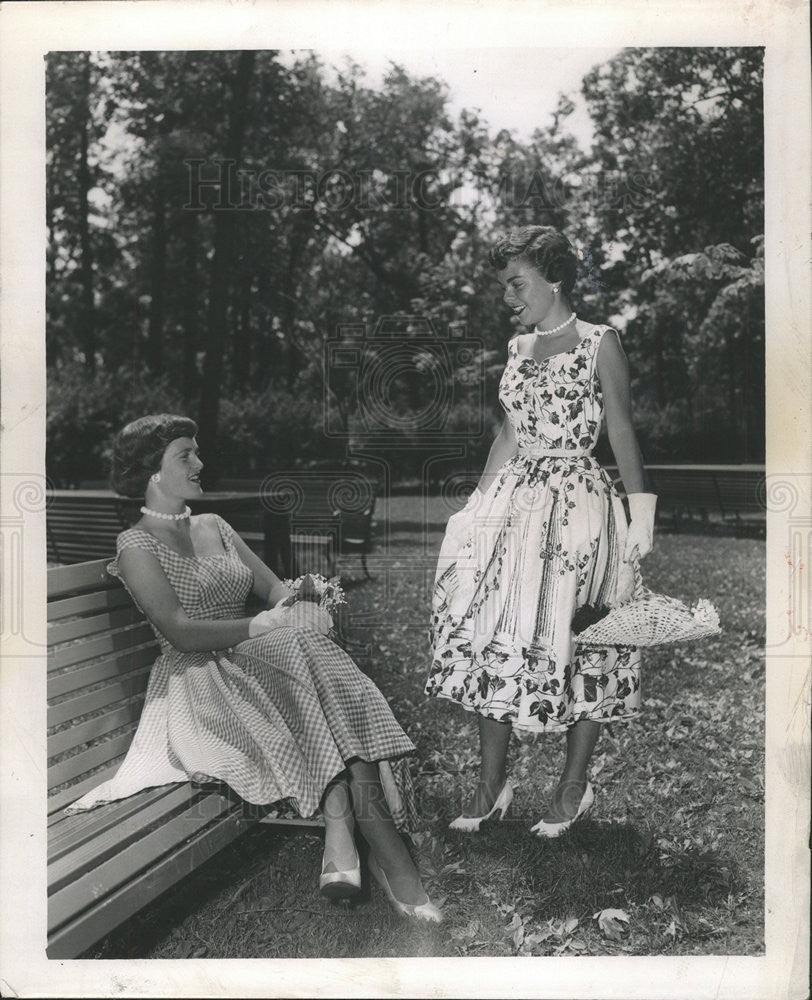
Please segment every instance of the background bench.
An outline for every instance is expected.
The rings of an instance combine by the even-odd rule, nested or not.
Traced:
[[[731,466],[721,465],[646,465],[653,489],[658,496],[657,509],[657,522],[666,520],[678,531],[688,520],[697,519],[708,524],[711,514],[718,514],[722,521],[733,525],[737,531],[762,535],[766,532],[765,475],[764,466],[752,465]],[[607,471],[619,484],[617,467],[607,466]]]
[[[64,807],[115,773],[131,742],[143,704],[150,670],[159,652],[153,633],[119,582],[107,575],[106,559],[48,570],[48,958],[74,958],[258,821],[269,821],[264,808],[247,805],[224,785],[202,787],[184,783],[154,788],[83,813],[66,816]],[[279,819],[272,815],[269,822],[319,825],[318,820]]]
[[[377,480],[363,469],[346,466],[332,468],[321,466],[317,468],[270,475],[263,482],[261,489],[265,509],[276,518],[284,518],[290,543],[291,575],[296,576],[306,573],[318,573],[329,577],[336,574],[338,554],[359,554],[365,578],[370,579],[366,558],[373,548],[372,526],[378,486]]]
[[[103,557],[111,558],[115,555],[117,535],[139,519],[141,501],[122,498],[107,490],[50,490],[46,502],[47,557],[50,562],[66,565]],[[194,513],[215,512],[224,517],[249,545],[281,577],[291,576],[291,553],[287,519],[262,506],[263,495],[255,490],[249,493],[213,492],[189,503]]]

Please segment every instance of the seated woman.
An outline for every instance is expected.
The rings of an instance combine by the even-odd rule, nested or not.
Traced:
[[[203,774],[227,783],[247,802],[265,805],[287,798],[303,817],[320,809],[325,822],[325,848],[319,887],[329,898],[349,898],[361,890],[361,871],[354,835],[359,832],[370,847],[370,868],[398,912],[419,920],[439,922],[442,914],[429,900],[397,827],[414,821],[414,794],[403,756],[415,750],[377,687],[326,634],[332,623],[328,614],[307,601],[278,607],[290,599],[290,591],[217,514],[192,515],[185,501],[202,495],[195,423],[183,417],[165,414],[145,416],[127,425],[115,439],[112,484],[121,495],[146,497],[139,522],[118,536],[116,560],[110,565],[149,620],[162,649],[150,675],[145,705],[132,746],[115,776],[68,807],[75,812],[155,786]],[[251,618],[244,611],[251,590],[270,608]]]

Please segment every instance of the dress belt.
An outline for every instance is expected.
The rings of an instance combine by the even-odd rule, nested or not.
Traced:
[[[532,458],[555,457],[569,457],[573,458],[588,457],[592,456],[592,451],[584,449],[555,449],[533,448],[519,448],[517,452],[517,456],[527,456]]]

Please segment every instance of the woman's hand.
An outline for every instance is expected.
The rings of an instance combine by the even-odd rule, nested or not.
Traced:
[[[281,607],[261,612],[249,621],[249,637],[253,638],[266,633],[276,628],[290,624],[289,620],[290,614],[289,609]]]
[[[308,628],[327,635],[333,627],[333,621],[330,615],[316,604],[309,601],[297,601],[291,605],[283,605],[259,613],[249,622],[249,636],[253,638],[266,633],[278,627],[287,626],[297,628]]]
[[[333,620],[330,614],[311,601],[297,601],[294,605],[286,609],[289,624],[294,627],[312,629],[321,633],[327,635],[333,627]]]
[[[628,493],[628,498],[630,513],[630,522],[627,534],[624,552],[624,561],[631,561],[636,551],[638,559],[644,558],[652,549],[655,512],[657,496],[652,493]]]
[[[651,551],[653,543],[654,514],[656,495],[646,491],[648,482],[632,422],[628,364],[617,335],[614,330],[608,330],[602,337],[597,356],[597,369],[602,391],[608,436],[629,503],[630,521],[623,555],[624,561],[629,562],[636,556],[641,559]]]

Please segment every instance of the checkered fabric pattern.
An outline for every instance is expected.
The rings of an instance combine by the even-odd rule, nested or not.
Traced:
[[[302,816],[314,815],[327,784],[354,758],[379,762],[382,783],[395,823],[410,830],[417,826],[413,786],[404,755],[414,751],[414,745],[399,726],[379,689],[341,648],[315,630],[283,626],[224,651],[179,652],[155,629],[162,652],[152,669],[144,708],[132,746],[116,775],[68,807],[70,813],[130,795],[144,788],[187,779],[199,772],[227,783],[247,802],[266,805],[286,798]],[[140,528],[128,529],[118,537],[118,553],[131,545],[154,553],[184,608],[191,618],[224,619],[245,616],[245,602],[253,583],[252,572],[241,562],[233,543],[233,529],[217,516],[224,553],[205,557],[183,557]],[[116,561],[108,569],[116,576]]]

